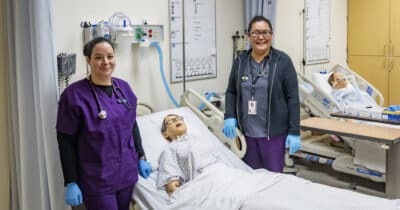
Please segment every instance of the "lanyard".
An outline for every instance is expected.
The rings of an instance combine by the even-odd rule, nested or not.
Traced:
[[[272,53],[271,55],[266,63],[266,68],[264,65],[264,59],[262,65],[261,70],[259,70],[255,76],[253,74],[252,76],[252,80],[251,93],[251,99],[254,100],[255,92],[255,85],[257,81],[259,78],[264,76],[269,70],[269,64],[272,59]],[[251,62],[250,60],[250,56],[249,54],[247,66],[247,70],[246,70],[245,74],[247,77],[247,73],[250,68],[249,63]]]

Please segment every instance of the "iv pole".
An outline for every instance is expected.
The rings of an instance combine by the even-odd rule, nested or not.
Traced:
[[[185,0],[182,0],[182,63],[183,69],[182,67],[183,73],[183,92],[187,91],[186,90],[186,70],[185,47],[185,13]]]

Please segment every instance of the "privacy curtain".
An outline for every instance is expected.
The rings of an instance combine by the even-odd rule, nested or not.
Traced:
[[[250,21],[254,16],[258,15],[262,15],[270,20],[273,28],[273,30],[275,30],[275,26],[276,6],[276,0],[245,0],[245,24],[246,31]]]
[[[54,45],[52,10],[52,0],[7,0],[7,27],[9,67],[8,77],[9,91],[8,95],[10,111],[10,132],[11,188],[11,210],[57,210],[68,209],[63,203],[63,178],[59,159],[55,128],[57,102],[56,59]]]

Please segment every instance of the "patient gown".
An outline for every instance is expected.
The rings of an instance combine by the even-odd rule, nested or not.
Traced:
[[[199,174],[206,167],[215,163],[219,160],[217,151],[213,145],[201,140],[195,136],[190,136],[186,135],[175,140],[168,144],[160,156],[159,165],[159,174],[157,182],[157,187],[160,189],[165,189],[165,185],[172,180],[179,180],[182,184],[187,182],[191,180]]]
[[[332,92],[332,96],[336,99],[340,106],[347,106],[351,105],[356,106],[361,106],[365,107],[370,106],[376,106],[376,103],[371,97],[364,95],[363,91],[358,93],[357,91],[353,86],[349,85],[347,87],[339,89],[333,89]]]

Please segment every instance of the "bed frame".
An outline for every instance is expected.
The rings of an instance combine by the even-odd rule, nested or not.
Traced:
[[[236,131],[238,135],[235,141],[226,137],[222,132],[224,121],[224,114],[203,96],[192,89],[187,89],[181,98],[180,105],[189,107],[205,124],[206,124],[210,131],[220,139],[223,143],[226,146],[240,158],[244,157],[247,147],[246,143],[245,138],[238,128]],[[205,108],[201,110],[198,108],[200,104],[204,104]]]

